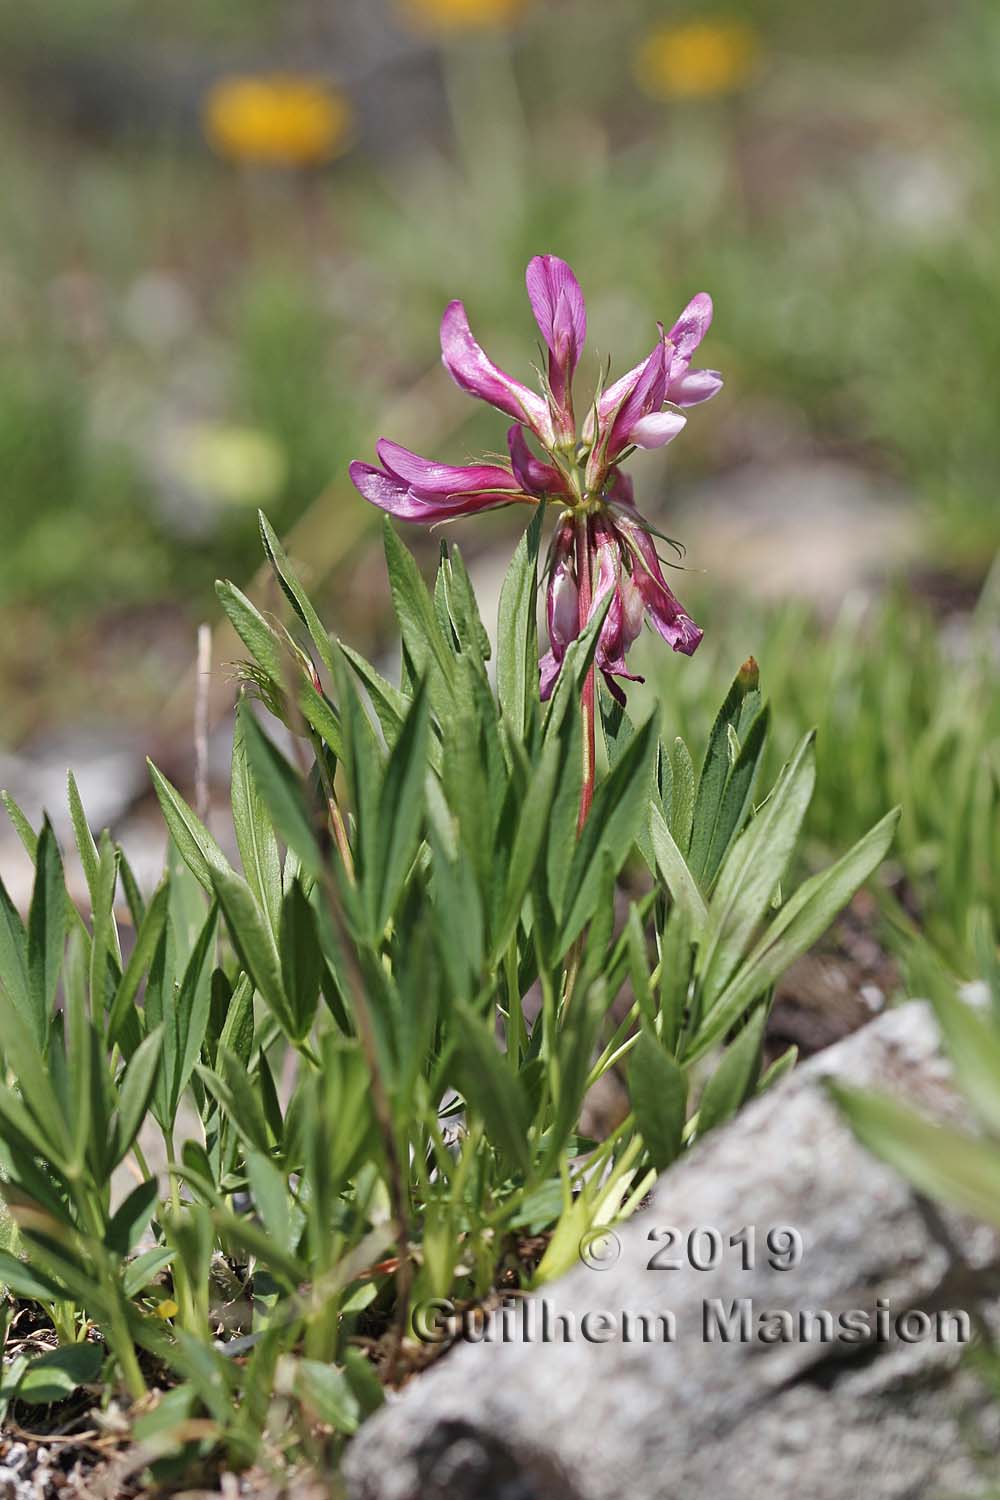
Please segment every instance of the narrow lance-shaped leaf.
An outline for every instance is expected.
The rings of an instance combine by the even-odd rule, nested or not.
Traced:
[[[531,522],[519,541],[505,578],[500,597],[498,626],[497,690],[502,711],[510,721],[518,737],[523,738],[539,688],[536,600],[537,588],[537,569],[544,504],[540,504]]]
[[[892,841],[899,814],[894,809],[834,865],[807,880],[787,902],[705,1016],[704,1023],[688,1054],[691,1059],[703,1053],[738,1020],[748,1006],[774,983],[796,958],[806,953],[882,861]]]
[[[147,761],[158,800],[170,834],[186,865],[206,891],[212,893],[212,870],[230,872],[229,863],[215,839],[173,786],[151,761]]]
[[[925,1120],[912,1108],[888,1097],[830,1082],[827,1086],[858,1137],[867,1148],[885,1160],[926,1195],[944,1201],[987,1222],[1000,1226],[1000,1156],[994,1143]]]
[[[246,882],[232,871],[212,871],[214,889],[233,942],[244,968],[251,977],[258,991],[287,1035],[294,1037],[295,1026],[283,985],[277,945]]]
[[[659,1042],[644,1029],[633,1052],[628,1071],[629,1092],[638,1127],[654,1167],[658,1171],[664,1171],[680,1153],[686,1116],[687,1080],[683,1070]]]
[[[117,1165],[131,1149],[148,1110],[156,1085],[162,1050],[163,1028],[158,1026],[143,1041],[128,1064],[121,1081],[116,1123],[113,1127],[115,1146],[113,1165]]]
[[[245,877],[267,919],[272,931],[276,934],[280,918],[281,896],[281,860],[270,814],[259,793],[255,777],[248,762],[246,747],[246,723],[252,716],[245,699],[241,699],[237,709],[232,756],[232,785],[231,792],[233,823]]]
[[[695,878],[700,881],[711,876],[709,859],[717,824],[723,804],[725,790],[734,770],[731,752],[731,735],[740,721],[748,695],[756,692],[758,674],[752,658],[740,670],[733,682],[712,727],[699,779],[693,814],[688,861]]]
[[[306,801],[305,789],[301,778],[264,732],[251,713],[244,711],[242,718],[242,734],[249,768],[260,797],[267,808],[277,830],[299,859],[302,869],[313,878],[319,875],[321,868],[321,857],[311,810]]]
[[[707,911],[699,888],[665,821],[655,805],[651,805],[651,840],[656,866],[675,903],[685,911],[691,922],[693,933],[699,934],[707,918]]]
[[[655,714],[638,731],[619,762],[597,788],[590,813],[579,838],[569,872],[568,887],[571,894],[560,940],[561,948],[564,953],[591,916],[600,890],[600,854],[607,853],[617,874],[633,847],[643,814],[647,806],[657,742],[657,718]]]
[[[426,693],[422,684],[418,690],[403,729],[386,765],[380,796],[377,833],[375,931],[380,933],[394,912],[407,874],[415,856],[423,821],[427,747],[429,736],[429,714]]]
[[[761,1005],[735,1040],[729,1045],[705,1087],[699,1102],[698,1121],[699,1138],[734,1114],[751,1093],[759,1074],[762,1035],[769,1007]]]
[[[6,991],[12,1003],[27,1020],[31,1014],[31,1002],[29,984],[27,954],[28,939],[22,920],[4,885],[0,879],[0,984]]]
[[[482,1116],[490,1137],[512,1165],[526,1172],[530,1165],[527,1134],[530,1121],[526,1098],[517,1079],[498,1050],[486,1023],[462,1005],[458,1005],[454,1012],[460,1036],[459,1069],[458,1078],[468,1106]]]
[[[439,624],[430,595],[411,554],[398,537],[390,520],[386,516],[383,531],[387,569],[394,607],[400,627],[405,652],[418,676],[426,676],[436,708],[444,710],[449,702],[454,676],[454,659]]]
[[[814,735],[807,734],[779,778],[773,793],[734,846],[722,870],[709,907],[699,963],[703,1002],[709,1009],[732,974],[789,863],[812,793],[815,780]]]
[[[30,1021],[37,1045],[43,1052],[47,1044],[58,983],[67,926],[67,902],[61,857],[52,827],[46,817],[37,845],[36,870],[27,928],[28,944],[27,952],[30,1002]]]

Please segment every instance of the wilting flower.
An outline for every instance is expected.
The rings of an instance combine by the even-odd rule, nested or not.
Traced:
[[[424,31],[449,32],[484,30],[513,23],[527,7],[528,0],[396,0],[403,18],[416,29]]]
[[[756,34],[746,23],[735,19],[666,25],[653,29],[638,47],[635,62],[636,76],[643,89],[653,97],[671,99],[715,96],[731,92],[744,84],[753,71],[758,49]]]
[[[270,166],[299,167],[320,165],[337,155],[348,146],[353,115],[347,97],[317,78],[279,74],[263,76],[243,76],[224,78],[215,83],[206,96],[202,119],[207,140],[219,154],[241,161]]]
[[[581,425],[575,415],[571,385],[586,335],[586,309],[580,288],[570,266],[553,255],[533,257],[525,273],[529,300],[549,354],[540,394],[495,366],[475,340],[461,301],[449,303],[440,326],[443,363],[459,387],[515,419],[507,434],[509,464],[443,465],[427,460],[384,438],[377,443],[378,467],[355,460],[350,469],[352,481],[367,500],[400,519],[430,523],[514,503],[553,502],[561,512],[550,547],[547,607],[549,650],[540,663],[542,698],[550,695],[567,649],[611,593],[594,658],[612,693],[623,700],[616,678],[633,679],[624,660],[646,617],[673,649],[691,655],[703,635],[666,584],[651,529],[635,505],[631,480],[619,465],[637,447],[652,449],[668,444],[686,424],[681,409],[708,400],[723,384],[716,371],[692,368],[691,359],[711,324],[712,302],[706,293],[696,294],[667,333],[661,325],[650,355],[614,383],[599,388]],[[534,438],[544,457],[532,450],[529,435]]]

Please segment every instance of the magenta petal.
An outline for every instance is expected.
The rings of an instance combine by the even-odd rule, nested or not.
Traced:
[[[530,425],[543,442],[552,442],[552,428],[547,406],[542,397],[503,372],[488,357],[472,335],[463,304],[454,300],[448,306],[441,322],[441,340],[442,358],[446,368],[460,389],[493,405],[518,421]]]
[[[566,262],[553,255],[534,256],[526,269],[526,284],[529,298],[536,321],[550,351],[558,355],[564,350],[568,350],[568,362],[572,373],[586,339],[586,310],[582,291],[572,270]]]
[[[549,651],[541,659],[539,664],[540,680],[540,699],[545,702],[551,695],[562,666],[562,657],[557,660],[553,652]]]
[[[516,424],[508,430],[507,439],[514,476],[519,486],[524,490],[539,497],[548,494],[560,494],[565,492],[565,483],[556,468],[543,462],[532,454],[521,426]]]
[[[613,424],[607,446],[607,457],[611,459],[632,441],[631,434],[639,419],[659,410],[664,400],[667,371],[665,344],[661,338],[642,367],[633,387],[626,393],[617,410],[611,418]]]
[[[698,293],[688,304],[667,335],[669,342],[674,346],[677,355],[686,366],[694,352],[705,336],[711,324],[713,315],[713,304],[710,295],[706,293]]]
[[[634,566],[632,579],[643,599],[655,628],[674,650],[691,656],[703,637],[703,631],[692,621],[665,582],[653,542],[647,533],[638,526],[628,525],[624,528],[639,554]]]
[[[723,380],[719,372],[706,369],[689,369],[677,377],[672,375],[668,383],[667,399],[677,405],[683,407],[694,406],[711,398],[722,388]]]
[[[653,412],[639,419],[633,426],[629,434],[629,442],[643,449],[654,449],[664,446],[677,436],[686,424],[686,417],[671,411]]]
[[[408,486],[397,478],[369,464],[356,460],[349,465],[349,474],[352,482],[366,500],[391,514],[401,514],[408,506]]]
[[[570,642],[579,634],[579,596],[574,564],[574,534],[572,524],[563,524],[555,534],[552,543],[552,563],[546,602],[548,631],[551,648],[560,662]]]
[[[378,456],[386,470],[403,481],[414,491],[425,497],[460,497],[488,490],[495,492],[520,492],[521,486],[513,475],[503,468],[490,465],[454,466],[437,463],[423,458],[398,444],[383,438],[375,445]]]
[[[634,387],[652,357],[652,353],[605,389],[601,395],[597,408],[599,421],[603,421],[614,412],[626,396]],[[588,439],[591,435],[593,417],[592,412],[588,418],[588,423],[584,434]]]

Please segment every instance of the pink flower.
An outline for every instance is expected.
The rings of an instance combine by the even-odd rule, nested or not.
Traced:
[[[529,301],[549,354],[543,394],[533,390],[495,366],[473,336],[461,301],[451,302],[440,325],[443,363],[459,387],[514,419],[507,435],[510,468],[496,464],[452,466],[433,463],[383,438],[376,446],[380,467],[356,461],[349,467],[352,480],[367,500],[400,519],[434,522],[514,503],[551,502],[562,510],[550,549],[547,612],[550,647],[540,664],[542,698],[550,695],[567,650],[610,590],[614,593],[601,629],[595,660],[614,696],[625,698],[615,679],[638,680],[627,671],[626,654],[638,635],[645,615],[674,650],[691,655],[703,636],[666,584],[651,532],[634,503],[631,482],[618,465],[634,447],[659,448],[675,438],[687,421],[681,410],[715,396],[723,381],[716,371],[691,368],[691,358],[711,325],[713,306],[707,293],[696,294],[667,333],[660,324],[657,341],[646,359],[597,394],[578,433],[571,388],[586,335],[586,306],[571,268],[556,256],[534,256],[525,272]],[[528,436],[535,438],[544,456],[534,453]]]

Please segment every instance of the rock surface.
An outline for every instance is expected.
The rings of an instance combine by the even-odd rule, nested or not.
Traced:
[[[961,1114],[929,1011],[913,1004],[888,1013],[801,1068],[659,1180],[649,1209],[618,1231],[618,1239],[599,1242],[591,1256],[607,1268],[581,1266],[534,1298],[533,1311],[510,1325],[513,1342],[482,1342],[457,1347],[366,1425],[347,1454],[346,1475],[351,1500],[647,1500],[701,1500],[716,1493],[835,1500],[859,1494],[884,1500],[986,1494],[1000,1443],[1000,1412],[970,1368],[950,1317],[941,1319],[945,1338],[906,1343],[894,1323],[905,1310],[923,1309],[930,1318],[953,1308],[990,1322],[1000,1281],[1000,1235],[929,1206],[857,1144],[830,1101],[822,1080],[831,1074],[905,1095],[941,1118]],[[879,1298],[889,1304],[888,1338],[857,1343],[796,1337],[793,1342],[705,1341],[705,1313],[750,1298],[755,1315],[772,1308],[800,1313],[863,1309],[874,1319]],[[803,1251],[798,1265],[782,1271],[768,1265],[767,1231],[784,1225],[799,1230]],[[687,1235],[704,1227],[718,1230],[723,1250],[715,1269],[697,1270],[687,1259]],[[674,1315],[674,1341],[641,1340],[640,1313]],[[553,1330],[557,1313],[572,1312],[577,1330],[574,1342],[543,1342],[543,1301]],[[756,1265],[746,1269],[728,1237],[756,1225]],[[697,1259],[711,1259],[710,1235],[691,1241]],[[678,1269],[647,1269],[656,1254],[683,1262]],[[633,1315],[631,1342],[620,1337],[625,1313]],[[662,1236],[669,1225],[680,1235],[671,1245]]]

